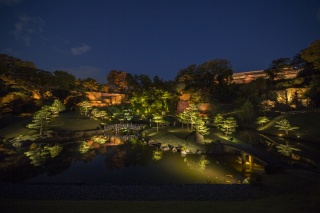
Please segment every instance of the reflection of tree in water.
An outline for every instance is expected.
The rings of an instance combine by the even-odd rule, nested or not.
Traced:
[[[210,164],[210,161],[206,159],[206,156],[204,155],[197,156],[198,159],[193,159],[190,154],[188,158],[186,157],[185,156],[184,161],[190,169],[201,169],[199,170],[204,171],[206,167],[207,164]]]
[[[61,145],[53,145],[55,146],[49,145],[43,145],[45,146],[37,145],[31,145],[30,148],[30,150],[25,152],[24,154],[29,157],[29,158],[31,162],[34,166],[40,166],[46,162],[48,158],[54,158],[59,155],[59,154],[62,150],[63,149]]]
[[[4,160],[0,162],[0,179],[1,181],[12,182],[19,182],[33,177],[38,175],[42,173],[41,168],[42,167],[35,167],[31,164],[29,162],[27,157],[22,153],[22,154],[11,156],[5,157]]]
[[[155,161],[158,161],[162,159],[163,155],[162,151],[156,150],[154,150],[153,153],[153,157],[151,158]]]
[[[106,168],[111,170],[123,168],[124,166],[124,159],[126,154],[124,150],[119,149],[116,147],[115,147],[107,152],[106,156],[105,161]]]
[[[147,165],[152,157],[153,154],[151,148],[140,143],[134,143],[136,144],[128,143],[127,144],[115,147],[107,151],[106,157],[105,160],[106,167],[109,169],[117,169],[121,168],[126,167],[141,165]]]
[[[42,174],[46,174],[52,176],[63,172],[68,169],[75,160],[75,157],[70,156],[76,156],[75,153],[74,144],[64,144],[62,149],[62,145],[42,144],[33,144],[29,149],[29,151],[23,152],[16,150],[8,150],[8,153],[5,153],[4,161],[0,161],[0,180],[8,182],[18,182],[27,180]],[[14,153],[16,154],[9,154]]]
[[[87,152],[82,155],[82,160],[85,162],[89,162],[95,159],[96,157],[96,152],[95,150],[91,150]]]

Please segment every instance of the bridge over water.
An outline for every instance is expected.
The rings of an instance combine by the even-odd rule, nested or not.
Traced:
[[[264,166],[269,165],[279,165],[283,164],[283,162],[277,158],[267,153],[254,148],[251,146],[243,144],[238,144],[226,141],[219,142],[224,146],[224,150],[227,148],[235,150],[240,152],[241,153],[242,163],[242,170],[243,172],[252,171],[254,170],[254,159],[259,162],[263,164]]]

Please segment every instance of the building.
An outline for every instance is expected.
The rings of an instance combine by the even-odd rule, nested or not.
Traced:
[[[237,84],[241,84],[248,83],[258,78],[262,78],[267,79],[268,77],[264,71],[265,70],[258,70],[254,71],[251,71],[234,73],[233,76],[233,82]],[[287,69],[282,72],[284,80],[285,79],[291,79],[296,77],[300,70],[301,69]]]
[[[86,92],[86,95],[90,102],[92,106],[101,107],[113,105],[118,105],[124,103],[125,97],[125,95],[123,94],[112,93],[94,92]]]

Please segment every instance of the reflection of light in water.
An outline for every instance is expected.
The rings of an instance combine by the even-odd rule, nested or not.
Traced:
[[[165,169],[167,175],[172,175],[172,178],[180,179],[181,182],[186,183],[215,183],[219,184],[232,183],[238,183],[239,180],[242,179],[242,175],[235,170],[229,167],[225,164],[218,161],[208,160],[212,163],[206,165],[206,168],[204,169],[201,168],[198,163],[201,156],[197,155],[191,156],[193,155],[187,155],[189,165],[185,162],[183,158],[181,158],[179,154],[165,153],[162,160],[160,161],[161,167]]]

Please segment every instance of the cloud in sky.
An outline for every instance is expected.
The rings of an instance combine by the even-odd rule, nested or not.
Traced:
[[[42,32],[43,32],[43,26],[45,25],[45,21],[43,20],[39,17],[33,17],[23,14],[25,15],[21,15],[18,17],[18,21],[15,23],[14,28],[13,35],[15,36],[16,40],[21,41],[27,46],[29,46],[33,36]]]
[[[0,4],[9,5],[15,5],[20,3],[22,1],[20,0],[0,0]]]
[[[76,47],[71,48],[71,53],[74,55],[79,55],[83,54],[87,52],[91,49],[91,46],[90,45],[82,44],[82,46]]]

